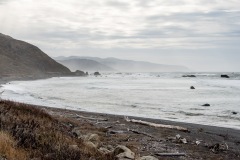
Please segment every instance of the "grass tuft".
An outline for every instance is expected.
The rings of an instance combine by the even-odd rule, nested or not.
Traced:
[[[19,159],[23,160],[27,160],[28,155],[27,155],[26,151],[25,151],[22,149],[20,149],[16,147],[16,142],[14,140],[12,136],[11,136],[7,133],[0,131],[0,154],[2,158],[5,158],[9,160],[15,160]]]

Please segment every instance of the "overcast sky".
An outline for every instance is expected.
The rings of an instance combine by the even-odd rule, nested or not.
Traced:
[[[165,64],[173,64],[184,65],[195,71],[240,71],[240,0],[37,0],[0,0],[0,32],[36,45],[46,53],[51,56],[68,56],[72,55],[104,57],[115,57],[125,59],[141,60]]]

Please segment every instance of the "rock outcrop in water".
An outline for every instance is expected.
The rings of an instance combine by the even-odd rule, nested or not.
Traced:
[[[70,70],[66,67],[58,63],[42,51],[37,47],[33,45],[23,41],[17,40],[9,36],[0,33],[0,76],[3,77],[32,77],[39,78],[48,76],[52,76],[67,75],[71,74]]]
[[[95,72],[94,74],[95,76],[99,76],[102,75],[98,72]]]
[[[231,78],[227,75],[221,75],[221,78]]]
[[[195,78],[197,76],[193,75],[184,75],[181,77],[188,77]]]
[[[190,89],[195,89],[195,87],[193,86],[191,86]]]
[[[77,71],[73,72],[75,76],[88,76],[88,72],[85,73],[85,72],[79,70],[75,70]]]

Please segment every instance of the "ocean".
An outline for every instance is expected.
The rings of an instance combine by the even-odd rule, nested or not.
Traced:
[[[200,124],[239,129],[240,129],[240,73],[226,73],[231,77],[228,79],[219,77],[222,73],[104,73],[96,78],[93,74],[87,77],[57,77],[43,80],[25,81],[15,81],[2,85],[0,92],[4,91],[0,98],[4,99],[38,105],[75,110],[102,113],[160,119]],[[197,77],[182,77],[182,75],[194,74]],[[195,86],[194,90],[190,89],[190,86]],[[201,106],[208,103],[211,106]]]

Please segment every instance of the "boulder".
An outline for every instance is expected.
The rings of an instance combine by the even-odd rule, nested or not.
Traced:
[[[221,78],[231,78],[227,75],[221,75]]]
[[[139,159],[141,160],[158,160],[158,158],[151,156],[144,156]]]
[[[192,77],[192,78],[197,76],[193,75],[184,75],[181,77]]]
[[[190,89],[195,89],[195,87],[193,86],[191,86]]]
[[[101,74],[98,72],[94,72],[95,77],[96,76],[100,76]]]
[[[235,115],[238,113],[234,111],[233,110],[232,114]]]
[[[207,103],[205,104],[201,105],[203,106],[208,107],[211,105]]]
[[[130,149],[125,146],[120,145],[116,147],[113,153],[114,155],[118,160],[129,159],[131,160],[135,158],[135,153],[130,150]]]
[[[77,69],[74,73],[75,76],[87,76],[87,74],[85,74],[85,72],[78,70]]]

